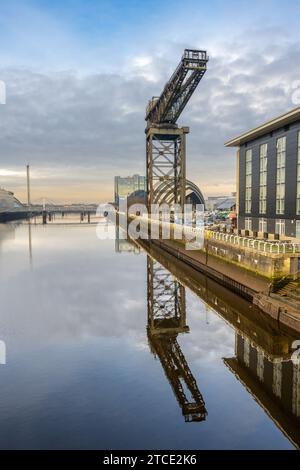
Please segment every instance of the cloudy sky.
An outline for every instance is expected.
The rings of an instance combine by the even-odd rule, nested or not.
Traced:
[[[164,84],[178,63],[184,49],[189,47],[206,49],[210,57],[207,73],[180,119],[179,124],[191,126],[187,147],[187,176],[199,185],[206,196],[226,194],[235,189],[235,164],[234,149],[224,149],[224,142],[239,133],[295,106],[292,98],[295,81],[300,80],[299,59],[300,47],[299,30],[300,0],[277,1],[197,0],[143,0],[2,0],[0,20],[0,79],[6,83],[7,103],[0,106],[0,186],[13,190],[19,198],[25,199],[25,164],[30,163],[32,170],[32,198],[35,202],[44,196],[53,201],[81,201],[101,202],[113,199],[113,175],[145,174],[144,110],[149,98],[160,93]]]

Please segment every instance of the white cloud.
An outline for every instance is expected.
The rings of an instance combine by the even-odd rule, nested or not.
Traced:
[[[140,57],[136,57],[133,61],[133,65],[136,67],[144,67],[150,65],[152,62],[152,58],[148,56],[138,56]]]
[[[0,177],[24,177],[25,175],[25,171],[15,171],[7,169],[0,168]]]

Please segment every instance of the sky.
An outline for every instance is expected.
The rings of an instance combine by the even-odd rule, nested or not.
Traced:
[[[293,108],[293,86],[300,77],[299,65],[300,41],[299,34],[300,0],[277,1],[197,0],[143,0],[1,0],[0,29],[0,80],[6,83],[6,105],[0,104],[0,186],[13,191],[22,200],[26,199],[25,167],[28,162],[31,168],[32,201],[38,201],[44,197],[55,202],[102,202],[113,200],[113,179],[115,175],[145,174],[145,107],[150,97],[159,95],[180,59],[185,48],[198,48],[207,50],[210,58],[207,72],[177,123],[190,127],[187,145],[187,177],[198,184],[205,196],[229,194],[235,190],[235,150],[224,148],[224,142],[266,120]]]

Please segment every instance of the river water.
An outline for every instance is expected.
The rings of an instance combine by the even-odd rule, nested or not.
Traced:
[[[1,353],[0,378],[0,449],[289,449],[300,443],[300,382],[299,367],[294,365],[288,356],[292,339],[275,328],[258,324],[251,316],[251,306],[242,301],[240,309],[235,297],[203,279],[197,295],[197,282],[190,286],[192,275],[186,272],[180,282],[181,268],[168,260],[171,273],[160,263],[163,259],[148,256],[145,251],[124,241],[100,240],[96,237],[95,225],[80,224],[26,225],[7,224],[0,227],[0,292],[1,304],[0,327]]]

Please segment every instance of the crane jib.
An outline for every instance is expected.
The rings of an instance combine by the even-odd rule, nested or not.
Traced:
[[[198,50],[186,49],[179,64],[170,79],[165,86],[161,94],[158,98],[154,97],[148,104],[146,111],[146,119],[149,125],[168,123],[175,125],[177,120],[196,88],[203,76],[207,67],[208,57],[206,51]]]

